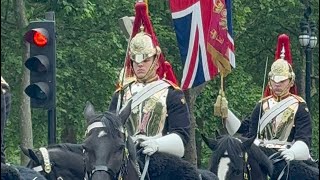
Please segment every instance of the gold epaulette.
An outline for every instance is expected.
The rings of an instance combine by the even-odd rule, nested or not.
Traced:
[[[123,84],[122,86],[120,83],[118,84],[116,89],[115,92],[116,93],[121,90],[124,89],[125,89],[132,83],[136,81],[135,78],[128,78],[130,79],[126,79],[126,80]]]
[[[305,100],[301,97],[297,95],[293,94],[291,95],[296,98],[299,102],[305,102]]]
[[[171,85],[174,89],[181,90],[181,88],[176,84],[169,80],[166,79],[162,79]]]
[[[272,98],[272,95],[265,97],[260,100],[259,103],[261,103],[261,102],[266,100]]]

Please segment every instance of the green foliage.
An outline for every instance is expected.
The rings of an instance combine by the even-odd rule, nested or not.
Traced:
[[[58,142],[74,141],[82,142],[86,123],[82,114],[86,101],[91,101],[100,112],[107,109],[114,91],[119,68],[123,66],[127,43],[118,25],[118,19],[124,16],[134,16],[134,1],[128,0],[98,0],[94,1],[84,0],[69,0],[55,1],[27,0],[25,4],[28,20],[43,19],[45,11],[54,10],[56,19],[57,41],[57,130]],[[299,22],[303,14],[304,6],[297,0],[284,1],[280,0],[258,0],[254,2],[247,0],[233,0],[233,18],[236,52],[236,60],[237,66],[226,79],[226,94],[229,106],[240,119],[250,114],[256,102],[260,99],[262,90],[265,61],[269,58],[268,69],[273,61],[277,37],[280,33],[286,33],[290,36],[293,61],[297,72],[303,72],[303,53],[298,42]],[[13,95],[12,109],[5,136],[7,149],[6,153],[10,162],[19,163],[19,145],[20,96],[23,90],[21,86],[21,78],[23,69],[21,44],[24,31],[17,28],[14,0],[1,0],[1,66],[2,74],[10,84]],[[168,1],[149,1],[149,11],[158,40],[167,60],[171,62],[179,80],[182,75],[182,68],[179,51],[172,23]],[[221,126],[221,120],[213,115],[213,105],[216,100],[220,86],[220,79],[218,75],[214,80],[209,82],[196,100],[195,115],[198,124],[197,133],[203,133],[210,136]],[[33,110],[32,115],[34,146],[39,147],[47,144],[47,113],[42,110]],[[315,158],[319,157],[319,147],[317,143],[319,139],[319,86],[318,82],[314,84],[313,106],[311,110],[313,119],[313,142],[312,151]],[[313,12],[311,19],[319,23],[319,1],[311,0]],[[319,76],[319,49],[315,48],[313,52],[314,58],[314,75]],[[210,152],[203,144],[201,161],[206,167]],[[297,73],[297,79],[301,78],[301,73]],[[198,136],[197,140],[202,141]]]

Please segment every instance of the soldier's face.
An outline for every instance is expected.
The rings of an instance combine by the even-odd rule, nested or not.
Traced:
[[[280,96],[288,93],[290,89],[293,85],[293,84],[290,79],[288,79],[278,82],[276,82],[272,80],[270,80],[270,84],[271,88],[275,95]]]
[[[147,76],[145,75],[148,75],[148,77],[152,77],[156,76],[156,70],[157,70],[159,66],[157,61],[154,61],[155,57],[153,56],[148,58],[147,58],[143,61],[140,63],[135,63],[137,62],[133,61],[133,67],[135,74],[138,79],[141,79]]]

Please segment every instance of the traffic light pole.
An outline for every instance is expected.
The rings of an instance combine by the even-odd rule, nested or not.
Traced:
[[[47,111],[48,115],[48,144],[55,144],[56,142],[56,107],[56,91],[56,87],[54,87],[53,96],[54,106]],[[46,20],[50,20],[55,21],[55,15],[53,11],[49,11],[51,12],[46,12],[45,17]],[[54,75],[54,82],[56,77]],[[55,69],[54,70],[55,72]]]
[[[48,144],[55,144],[56,142],[56,109],[54,106],[53,108],[48,110],[47,113],[48,111]]]

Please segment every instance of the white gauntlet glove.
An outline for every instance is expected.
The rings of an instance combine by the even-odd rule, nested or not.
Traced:
[[[296,141],[292,146],[292,147],[281,152],[281,154],[285,159],[286,161],[297,160],[308,160],[306,159],[310,158],[309,149],[305,142],[298,140],[300,141]]]
[[[230,135],[232,136],[237,132],[241,125],[241,121],[234,115],[232,111],[228,109],[228,115],[226,119],[225,120],[225,125],[227,130],[229,134]]]
[[[153,136],[148,136],[140,134],[133,136],[131,136],[131,137],[133,141],[135,144],[138,143],[148,140],[152,139],[156,139],[160,137],[162,137],[162,135],[160,134]]]
[[[179,135],[175,134],[176,133],[172,133],[168,135],[167,135],[157,138],[152,138],[147,140],[140,143],[140,145],[144,148],[143,153],[148,155],[150,156],[156,152],[158,152],[157,151],[171,154],[176,156],[181,157],[184,155],[184,145],[182,140]]]

